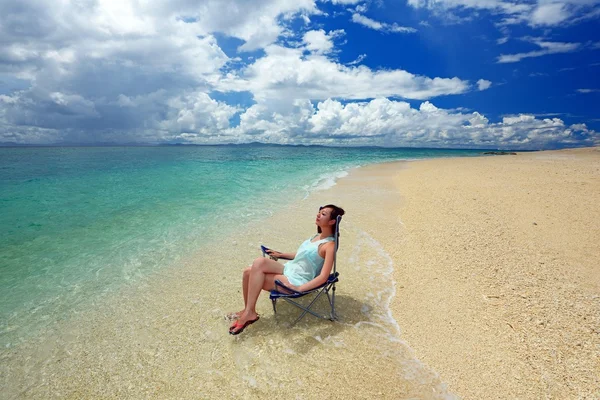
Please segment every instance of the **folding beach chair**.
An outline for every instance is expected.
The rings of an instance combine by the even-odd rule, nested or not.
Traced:
[[[274,313],[277,312],[276,305],[277,299],[282,299],[295,306],[303,310],[299,317],[292,323],[294,324],[304,317],[308,312],[316,317],[333,321],[337,319],[335,311],[335,285],[339,278],[339,274],[336,270],[337,258],[337,251],[339,247],[339,228],[342,217],[338,216],[336,220],[335,248],[333,266],[332,272],[325,283],[318,287],[308,291],[302,292],[298,292],[286,286],[279,280],[274,281],[276,288],[270,292],[270,298],[272,302]],[[329,301],[330,309],[329,315],[322,315],[310,309],[324,293]],[[307,295],[317,293],[307,306],[301,304],[294,300]],[[269,256],[266,252],[267,248],[261,245],[263,256]],[[288,291],[283,293],[281,289]]]

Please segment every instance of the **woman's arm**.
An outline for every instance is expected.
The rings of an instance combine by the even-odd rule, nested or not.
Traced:
[[[324,257],[324,264],[320,274],[312,280],[302,285],[297,288],[298,291],[308,291],[320,286],[321,285],[326,282],[331,272],[333,266],[335,251],[335,246],[334,242],[329,242],[321,246],[325,253],[323,259]]]
[[[273,250],[270,249],[266,251],[268,255],[278,258],[291,260],[295,258],[296,254],[297,253],[283,253]]]

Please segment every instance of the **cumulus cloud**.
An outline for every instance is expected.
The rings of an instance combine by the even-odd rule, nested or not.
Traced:
[[[399,26],[398,24],[394,23],[392,24],[384,23],[376,21],[358,13],[354,13],[352,16],[352,21],[354,22],[372,29],[384,32],[401,33],[413,33],[417,31],[415,28]]]
[[[62,132],[89,132],[87,142],[114,134],[119,141],[143,139],[155,142],[165,130],[176,132],[192,129],[202,132],[224,128],[225,120],[236,113],[237,109],[210,99],[209,94],[223,75],[223,71],[233,61],[221,49],[213,33],[217,32],[242,39],[241,51],[250,50],[273,43],[286,28],[285,24],[295,16],[318,13],[314,0],[266,0],[258,2],[239,0],[175,1],[158,0],[151,4],[132,0],[88,2],[66,0],[52,3],[29,0],[0,3],[0,34],[4,41],[0,49],[0,74],[23,82],[19,91],[5,94],[0,104],[0,123],[5,135],[32,135],[30,141],[46,142],[54,130]],[[64,134],[54,132],[55,140],[66,140]],[[157,137],[148,137],[145,132],[154,131]],[[34,136],[33,131],[45,133]]]
[[[39,90],[33,91],[24,91],[18,92],[10,96],[3,96],[2,101],[5,121],[16,125],[37,126],[43,128],[60,129],[75,126],[85,125],[85,121],[93,120],[96,121],[100,116],[93,102],[77,94],[70,94],[56,91],[50,93]]]
[[[164,15],[176,15],[188,21],[199,28],[204,35],[214,32],[221,32],[227,35],[241,39],[246,43],[239,47],[241,51],[252,51],[263,47],[275,42],[285,29],[281,20],[290,18],[295,15],[306,16],[319,13],[314,0],[266,0],[257,2],[244,0],[206,0],[201,2],[186,0],[172,2],[160,0],[162,7],[156,7],[153,3],[148,6],[154,8],[159,16],[162,10]]]
[[[538,4],[531,14],[530,24],[534,25],[551,26],[556,25],[566,20],[571,16],[571,12],[567,8],[565,3],[548,3],[546,4]]]
[[[491,87],[492,82],[484,79],[480,79],[477,81],[478,89],[481,91],[488,89],[490,87]]]
[[[43,143],[50,141],[74,141],[159,142],[177,137],[198,140],[213,140],[215,134],[230,139],[235,132],[229,122],[245,110],[210,97],[216,91],[250,93],[256,104],[243,112],[242,122],[248,126],[252,115],[277,113],[292,100],[303,107],[312,100],[322,100],[330,97],[360,99],[388,96],[421,99],[466,92],[471,86],[461,79],[419,76],[402,70],[373,70],[366,67],[344,66],[334,59],[336,40],[344,35],[343,31],[308,30],[302,37],[300,44],[293,48],[272,44],[283,35],[289,35],[287,24],[296,18],[320,13],[313,0],[268,0],[249,2],[244,0],[156,1],[152,5],[131,0],[84,3],[66,0],[53,4],[30,0],[0,3],[0,32],[6,45],[0,47],[0,74],[23,81],[22,88],[0,96],[0,124],[4,141]],[[232,59],[219,47],[216,33],[241,39],[240,52],[264,48],[265,53],[244,61],[239,58]],[[291,121],[283,119],[276,122],[285,125],[288,133]]]
[[[418,108],[414,108],[407,102],[378,98],[367,102],[356,102],[344,104],[336,100],[326,99],[315,106],[309,101],[296,101],[274,112],[265,105],[255,105],[242,114],[240,125],[235,128],[238,137],[248,136],[255,140],[265,140],[283,143],[305,143],[362,145],[366,144],[402,146],[416,146],[420,145],[446,147],[494,148],[499,147],[536,149],[567,145],[592,145],[600,143],[600,134],[590,130],[584,124],[566,125],[560,118],[537,118],[532,115],[507,116],[497,123],[492,123],[483,115],[477,112],[465,113],[441,109],[428,101],[422,103]]]
[[[600,145],[600,133],[591,130],[584,124],[567,125],[560,118],[542,118],[523,114],[504,117],[501,121],[493,123],[484,115],[477,112],[465,112],[441,109],[427,100],[414,109],[408,102],[378,98],[365,102],[344,103],[330,98],[313,105],[312,101],[298,99],[288,102],[268,101],[256,104],[241,112],[239,125],[231,127],[228,123],[230,116],[239,111],[225,104],[217,102],[203,94],[190,93],[172,101],[169,112],[174,116],[164,118],[160,127],[159,136],[153,136],[155,141],[181,141],[189,143],[211,143],[259,141],[286,144],[413,146],[484,148],[542,149],[573,145]],[[28,138],[34,137],[39,144],[48,139],[48,130],[38,129],[26,133]],[[125,137],[129,140],[148,139],[147,132],[132,131]],[[22,130],[1,135],[0,141],[8,141],[24,135]],[[109,133],[102,136],[105,141],[113,138]],[[63,139],[71,139],[69,135],[61,132]],[[211,112],[203,114],[209,106]]]
[[[305,44],[305,48],[309,51],[316,54],[327,54],[332,52],[334,48],[333,40],[344,35],[345,34],[344,30],[339,30],[331,31],[328,33],[321,29],[322,30],[312,30],[305,33],[303,37],[303,43]]]
[[[239,109],[213,99],[207,94],[200,92],[194,92],[185,94],[169,99],[168,104],[169,113],[159,124],[159,128],[169,132],[186,133],[192,132],[202,135],[209,135],[228,128],[230,118],[237,113]]]
[[[560,120],[518,115],[493,124],[482,114],[436,108],[430,100],[439,96],[458,95],[474,89],[486,90],[492,83],[481,78],[475,86],[459,77],[422,76],[400,69],[373,69],[360,64],[366,54],[345,65],[336,60],[344,31],[304,28],[301,35],[291,29],[298,21],[310,24],[310,16],[322,14],[315,0],[207,0],[200,2],[189,0],[142,2],[132,0],[85,2],[66,0],[52,3],[33,0],[0,3],[0,34],[4,43],[0,48],[0,75],[19,84],[0,95],[0,143],[160,143],[178,141],[190,143],[217,143],[259,140],[280,143],[295,143],[456,146],[507,146],[542,147],[550,143],[568,143],[575,134],[585,143],[597,143],[597,133],[581,126],[567,126]],[[384,32],[415,32],[413,28],[379,22],[363,16],[367,6],[358,5],[352,13],[354,22]],[[511,3],[471,1],[474,8],[478,4],[518,15],[520,6]],[[222,37],[239,39],[238,53],[229,55],[219,46]],[[539,40],[540,51],[561,52],[560,44]],[[426,100],[418,107],[388,98]],[[243,94],[253,101],[241,107],[232,99]],[[337,5],[367,4],[356,0],[330,0]],[[540,26],[551,22],[541,10],[537,19]],[[456,4],[470,5],[469,0],[456,0]]]
[[[248,90],[252,92],[256,100],[296,98],[318,100],[326,99],[330,97],[350,99],[363,99],[383,96],[388,97],[400,97],[412,99],[426,99],[438,96],[464,93],[470,89],[469,83],[456,77],[452,78],[431,78],[415,75],[403,70],[373,70],[364,66],[345,66],[318,54],[304,56],[301,49],[293,49],[272,45],[265,49],[266,55],[244,69],[238,76],[233,74],[222,80],[217,87],[223,91],[235,91]]]
[[[536,50],[524,53],[510,54],[502,54],[497,59],[497,63],[511,63],[518,62],[525,58],[538,57],[553,54],[574,52],[581,48],[581,43],[550,42],[539,39],[530,39],[529,41],[541,48],[540,50]]]

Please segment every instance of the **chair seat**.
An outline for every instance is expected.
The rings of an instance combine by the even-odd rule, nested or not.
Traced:
[[[294,290],[284,285],[278,280],[278,286],[284,287],[292,293],[286,293],[275,290],[270,290],[270,299],[275,300],[279,298],[298,298],[322,289],[324,287],[339,281],[339,272],[331,273],[327,281],[321,285],[308,291],[300,292]]]

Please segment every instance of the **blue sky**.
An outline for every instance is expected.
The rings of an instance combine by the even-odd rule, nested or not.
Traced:
[[[192,143],[199,144],[259,142],[290,144],[359,145],[468,148],[541,149],[600,145],[600,0],[544,0],[521,2],[494,0],[402,0],[394,1],[326,0],[181,0],[142,2],[135,0],[101,0],[42,2],[34,0],[11,0],[0,3],[0,144],[131,144]]]

